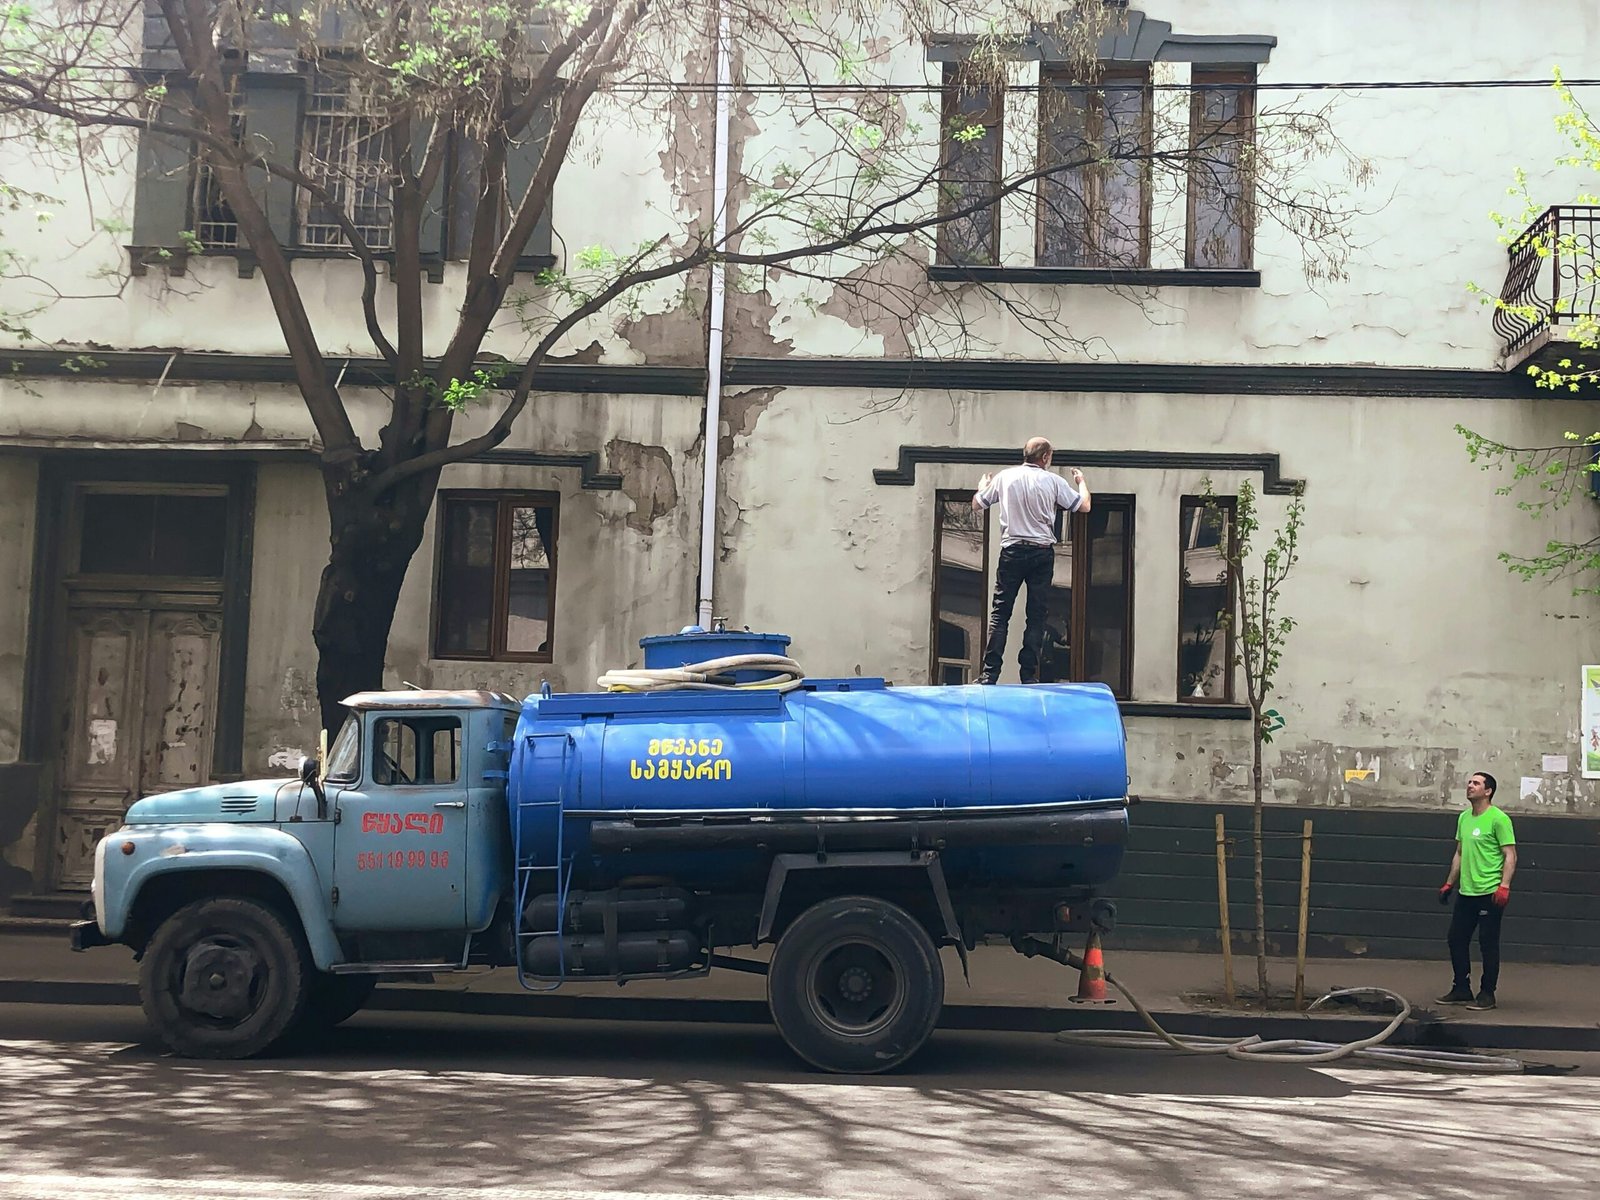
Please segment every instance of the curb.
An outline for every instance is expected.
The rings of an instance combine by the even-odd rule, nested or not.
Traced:
[[[771,1020],[766,1003],[754,1000],[643,998],[477,993],[411,986],[379,986],[366,1008],[378,1011],[531,1018],[769,1025]],[[1388,1044],[1430,1048],[1578,1052],[1600,1052],[1600,1026],[1556,1026],[1449,1022],[1426,1016],[1408,1021]],[[1380,1031],[1388,1021],[1375,1019],[1199,1013],[1183,1010],[1152,1013],[1173,1034],[1303,1039],[1341,1043]],[[1031,1006],[945,1005],[938,1028],[970,1031],[1054,1033],[1065,1028],[1104,1031],[1143,1030],[1138,1014],[1126,1009],[1070,1010]],[[0,1003],[89,1006],[138,1006],[137,985],[111,982],[0,980]]]

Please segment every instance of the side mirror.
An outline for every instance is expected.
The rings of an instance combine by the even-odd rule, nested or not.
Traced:
[[[327,806],[326,795],[320,781],[320,759],[316,756],[303,756],[300,762],[299,777],[303,785],[310,787],[317,801],[318,819],[327,819]]]

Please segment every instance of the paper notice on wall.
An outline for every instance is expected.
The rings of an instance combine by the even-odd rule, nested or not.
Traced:
[[[1582,776],[1586,779],[1600,779],[1600,665],[1591,665],[1582,668],[1580,744],[1580,760],[1583,766]]]
[[[1567,755],[1559,755],[1547,754],[1542,756],[1542,770],[1548,774],[1566,774],[1569,769],[1569,759]]]
[[[89,736],[87,761],[89,765],[102,765],[112,763],[116,756],[117,721],[108,719],[90,719],[89,724]]]
[[[1521,777],[1519,796],[1522,800],[1534,799],[1536,802],[1539,798],[1539,790],[1543,780],[1539,777]]]

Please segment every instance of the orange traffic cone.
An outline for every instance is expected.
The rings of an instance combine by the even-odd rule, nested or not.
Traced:
[[[1083,966],[1080,972],[1080,982],[1077,994],[1071,998],[1072,1002],[1105,1004],[1114,1003],[1114,998],[1108,996],[1099,930],[1091,925],[1088,942],[1083,957]]]

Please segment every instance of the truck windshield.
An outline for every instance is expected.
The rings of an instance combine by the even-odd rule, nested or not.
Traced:
[[[325,778],[344,780],[353,780],[358,777],[360,758],[360,732],[361,722],[359,714],[350,714],[329,750],[327,766],[323,773]]]

